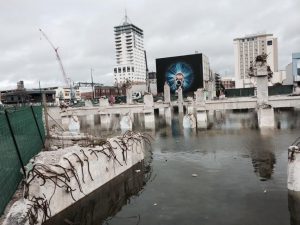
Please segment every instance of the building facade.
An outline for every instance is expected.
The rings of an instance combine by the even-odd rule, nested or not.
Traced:
[[[125,96],[126,94],[126,89],[125,87],[109,86],[96,86],[94,92],[95,90],[95,98],[107,97],[114,96]]]
[[[300,82],[300,53],[292,53],[292,71],[295,83],[296,82]]]
[[[180,86],[184,93],[192,93],[199,88],[203,88],[208,91],[212,90],[213,86],[214,77],[212,72],[210,68],[208,57],[201,53],[194,53],[196,54],[177,56],[156,59],[157,92],[163,94],[165,81],[169,85],[172,93],[175,93]]]
[[[239,88],[249,87],[254,86],[248,76],[248,70],[252,61],[255,60],[255,56],[265,53],[268,55],[267,59],[267,63],[270,67],[273,72],[278,72],[278,51],[277,38],[272,36],[274,34],[255,34],[253,35],[247,35],[244,37],[234,39],[234,49],[235,71],[235,75],[236,87]]]
[[[223,78],[222,76],[221,81],[221,82],[225,89],[231,89],[235,88],[235,80],[232,78]]]
[[[116,56],[116,65],[114,68],[114,79],[116,85],[118,85],[129,81],[133,83],[137,83],[146,82],[146,66],[144,46],[143,39],[143,30],[132,24],[128,22],[127,14],[123,23],[124,24],[114,27],[115,42]]]

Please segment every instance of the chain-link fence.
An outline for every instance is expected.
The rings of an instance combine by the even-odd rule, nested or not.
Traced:
[[[16,109],[6,109],[0,111],[0,194],[0,216],[10,200],[22,178],[21,172],[24,168],[22,167],[27,164],[29,160],[41,150],[43,146],[45,138],[45,131],[42,118],[42,106],[33,106],[29,107],[24,107]]]

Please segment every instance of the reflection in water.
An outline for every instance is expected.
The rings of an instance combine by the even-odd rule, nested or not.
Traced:
[[[252,159],[253,166],[254,168],[254,172],[261,178],[259,179],[263,181],[266,180],[271,179],[272,173],[273,173],[274,165],[276,162],[275,156],[273,152],[269,151],[260,151],[258,150],[251,155]]]
[[[289,189],[288,194],[288,206],[290,214],[290,225],[300,225],[300,194],[299,192],[291,191]]]
[[[267,140],[272,140],[268,137],[272,134],[272,130],[265,129],[267,130],[260,130],[260,135],[258,135],[256,139],[256,143],[251,143],[254,145],[251,149],[251,153],[252,163],[254,168],[254,172],[259,176],[261,181],[263,181],[271,179],[276,161],[275,155],[273,151],[274,149],[273,143]]]
[[[105,215],[109,217],[114,216],[123,206],[127,204],[118,215],[135,216],[127,221],[109,221],[109,223],[120,224],[137,224],[141,215],[141,224],[186,224],[186,220],[193,224],[264,224],[263,220],[267,219],[266,224],[286,224],[289,218],[286,199],[286,156],[282,154],[285,143],[295,139],[297,135],[292,128],[300,128],[300,119],[299,112],[275,112],[277,122],[281,122],[280,129],[268,130],[257,130],[257,119],[254,112],[248,112],[219,114],[209,121],[212,125],[212,130],[191,130],[182,128],[182,119],[178,113],[173,115],[171,124],[167,123],[163,115],[155,117],[156,129],[151,131],[156,137],[155,144],[155,174],[158,174],[155,181],[146,185],[152,186],[146,190],[141,198],[137,198],[135,204],[128,204],[130,196],[138,194],[143,187],[145,178],[134,177],[135,181],[121,181],[120,183],[108,186],[103,192],[102,196],[88,198],[89,203],[78,204],[79,211],[70,212],[70,217],[62,217],[83,224],[100,224],[105,219]],[[300,225],[300,197],[289,194],[289,206],[291,225]],[[144,131],[144,115],[135,115],[133,130]],[[113,125],[107,133],[113,135],[118,133],[119,118],[114,118]],[[152,206],[154,197],[162,201],[155,209],[149,208],[148,204]],[[272,179],[272,182],[259,182],[253,174],[252,165],[256,175],[262,181]],[[102,135],[107,134],[96,127],[92,132],[98,132]],[[189,179],[192,173],[198,173],[198,179]],[[219,221],[218,218],[225,218],[226,221]],[[240,216],[225,217],[229,214]],[[130,214],[134,208],[136,214]],[[56,222],[51,224],[69,224]],[[201,204],[194,199],[201,199]],[[275,165],[278,171],[274,174]],[[185,185],[190,182],[196,185]],[[170,184],[174,185],[170,191]],[[216,207],[220,207],[216,213]],[[134,174],[138,176],[143,174]],[[242,158],[237,157],[239,154]],[[220,181],[223,185],[221,188]]]
[[[111,217],[121,210],[124,205],[129,204],[132,196],[139,194],[143,187],[149,179],[151,174],[150,171],[151,167],[142,162],[135,165],[130,169],[120,175],[85,197],[44,223],[44,225],[58,224],[61,225],[98,225],[103,223],[106,219]],[[136,217],[138,220],[138,215]]]

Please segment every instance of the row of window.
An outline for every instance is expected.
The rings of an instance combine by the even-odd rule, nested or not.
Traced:
[[[114,68],[114,73],[119,73],[124,72],[122,73],[129,72],[134,72],[134,67],[117,67],[119,68]]]

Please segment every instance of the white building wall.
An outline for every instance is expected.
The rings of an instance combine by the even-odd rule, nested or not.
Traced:
[[[212,78],[210,66],[209,59],[206,55],[202,54],[202,63],[203,69],[202,67],[203,71],[202,70],[203,74],[203,84],[205,89],[208,89],[208,83]]]
[[[251,79],[248,78],[248,70],[252,61],[254,60],[257,55],[264,53],[268,54],[267,63],[270,67],[273,72],[278,72],[278,52],[277,39],[271,34],[258,34],[256,35],[251,35],[239,38],[234,39],[234,48],[235,68],[236,88],[251,87],[253,82],[251,84]]]
[[[115,27],[115,31],[116,63],[117,63],[114,69],[114,76],[116,84],[121,84],[126,82],[127,80],[133,82],[146,82],[146,67],[144,47],[143,38],[143,31],[139,28],[132,24],[128,24],[126,20],[123,25]]]

